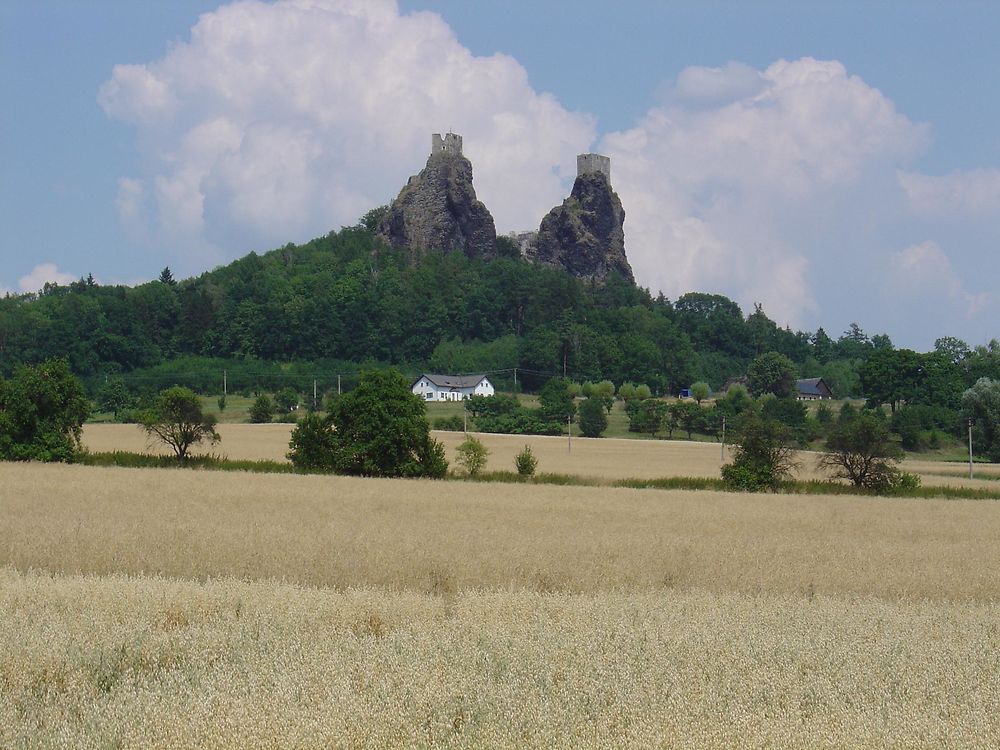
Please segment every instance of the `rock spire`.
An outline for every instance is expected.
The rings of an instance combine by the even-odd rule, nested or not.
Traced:
[[[625,213],[620,200],[610,184],[610,158],[597,154],[580,154],[577,160],[578,173],[570,195],[560,206],[556,206],[543,218],[537,236],[525,252],[527,258],[539,264],[562,268],[575,276],[599,282],[605,281],[610,273],[617,273],[630,282],[635,283],[633,273],[625,253],[623,228]]]
[[[489,259],[496,256],[496,233],[493,218],[484,204],[477,199],[473,185],[472,164],[462,153],[462,136],[452,133],[433,134],[431,153],[423,170],[410,179],[390,206],[378,229],[378,234],[394,247],[408,247],[417,255],[432,251],[462,251],[468,258]]]

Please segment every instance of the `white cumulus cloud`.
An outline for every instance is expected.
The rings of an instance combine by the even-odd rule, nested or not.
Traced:
[[[950,259],[935,241],[926,241],[908,247],[892,255],[890,265],[889,284],[898,288],[902,294],[926,308],[931,301],[932,314],[938,314],[940,301],[945,300],[957,302],[966,317],[973,317],[983,311],[991,303],[992,295],[988,292],[973,293],[967,290]]]
[[[443,19],[431,13],[401,14],[392,0],[285,0],[273,3],[244,0],[201,16],[186,42],[172,46],[163,58],[141,65],[117,65],[98,98],[107,115],[133,125],[147,172],[122,178],[116,203],[122,219],[136,237],[145,229],[160,249],[182,247],[181,270],[200,270],[207,254],[217,260],[306,239],[353,222],[365,211],[394,197],[409,175],[421,169],[430,147],[430,134],[451,129],[464,135],[466,155],[474,161],[476,190],[503,230],[536,226],[545,211],[563,198],[579,152],[587,150],[596,135],[592,116],[566,111],[553,96],[533,90],[523,67],[507,55],[477,57],[459,43]]]
[[[18,285],[21,292],[36,292],[42,289],[46,283],[65,285],[78,279],[72,274],[60,271],[55,263],[46,262],[37,265],[27,274],[19,279]]]
[[[852,253],[862,252],[851,232],[871,204],[866,198],[927,144],[927,129],[901,115],[890,100],[835,61],[779,60],[761,72],[732,64],[722,69],[689,69],[680,74],[675,89],[689,98],[699,98],[698,106],[688,106],[680,96],[650,110],[633,129],[605,136],[600,147],[612,156],[614,182],[627,210],[626,235],[629,256],[640,282],[674,297],[693,290],[722,292],[734,297],[748,309],[755,301],[780,322],[798,325],[812,322],[825,294],[838,277],[827,274],[833,252],[842,266]]]
[[[908,198],[911,209],[918,214],[926,216],[974,216],[991,217],[995,220],[1000,219],[1000,169],[993,168],[954,172],[941,176],[933,176],[910,172],[900,171],[897,175],[898,182]]]

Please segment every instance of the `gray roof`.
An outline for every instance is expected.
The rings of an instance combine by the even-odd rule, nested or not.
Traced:
[[[413,386],[424,377],[439,388],[474,388],[487,377],[483,374],[458,376],[454,375],[434,374],[429,374],[425,373],[415,380]]]
[[[832,394],[832,391],[822,378],[796,379],[796,388],[798,393],[805,395],[827,396]]]

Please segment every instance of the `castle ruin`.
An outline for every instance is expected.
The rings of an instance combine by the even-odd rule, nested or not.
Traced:
[[[587,153],[577,155],[577,177],[590,173],[603,173],[610,183],[610,158],[606,156],[594,153]]]
[[[458,156],[462,156],[463,152],[463,140],[461,135],[456,134],[449,132],[443,136],[438,133],[432,134],[432,146],[431,155],[445,153]]]

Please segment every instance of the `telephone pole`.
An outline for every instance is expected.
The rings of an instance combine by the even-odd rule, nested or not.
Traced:
[[[973,421],[970,417],[968,420],[968,434],[969,456],[969,478],[973,480],[973,448],[972,431]]]

